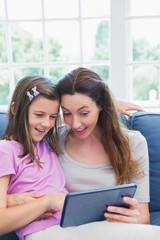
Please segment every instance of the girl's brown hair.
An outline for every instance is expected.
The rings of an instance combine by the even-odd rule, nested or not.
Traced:
[[[106,85],[98,74],[89,69],[80,67],[72,71],[65,75],[59,80],[57,85],[60,98],[66,94],[74,95],[72,94],[78,93],[86,95],[90,97],[96,104],[102,108],[102,110],[99,115],[98,121],[98,125],[101,129],[102,136],[101,139],[103,145],[106,151],[110,158],[111,163],[115,172],[118,184],[129,182],[133,175],[137,174],[137,170],[139,173],[139,166],[137,162],[131,158],[131,154],[128,137],[122,129],[116,109],[114,105],[113,98],[107,85]]]
[[[29,132],[28,119],[28,113],[29,107],[36,97],[42,96],[48,99],[55,100],[59,101],[59,97],[57,91],[57,87],[47,78],[40,76],[26,76],[18,82],[13,94],[12,97],[9,109],[8,120],[8,124],[5,132],[2,138],[9,140],[15,140],[23,145],[23,152],[20,157],[25,156],[30,153],[31,161],[37,160],[36,155],[34,151],[34,144],[32,140],[31,136]],[[58,141],[57,122],[60,118],[57,118],[54,128],[50,129],[50,131],[45,135],[44,139],[49,145],[52,150],[59,154],[60,150],[58,145]],[[38,95],[34,96],[33,88],[36,87],[36,91],[38,91]],[[14,112],[13,114],[12,107],[13,102],[14,104]],[[29,96],[31,94],[33,97],[32,101]]]

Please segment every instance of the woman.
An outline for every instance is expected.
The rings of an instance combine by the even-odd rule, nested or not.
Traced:
[[[149,195],[149,180],[148,157],[148,153],[146,141],[140,133],[127,130],[121,126],[119,120],[113,101],[111,94],[108,88],[101,79],[99,75],[89,69],[83,68],[77,68],[67,74],[59,81],[57,85],[61,100],[61,107],[63,114],[64,121],[68,127],[64,126],[61,131],[61,144],[63,153],[59,158],[62,167],[66,178],[68,191],[75,191],[86,190],[100,187],[113,186],[117,184],[121,184],[131,182],[136,182],[138,187],[134,199],[124,197],[124,201],[130,204],[131,208],[127,210],[123,208],[111,207],[108,208],[109,213],[104,214],[108,221],[114,221],[132,223],[149,223],[149,213],[148,209]]]

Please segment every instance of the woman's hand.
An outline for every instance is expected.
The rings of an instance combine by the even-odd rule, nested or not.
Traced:
[[[135,198],[125,197],[123,199],[126,204],[127,202],[130,206],[129,210],[128,208],[126,208],[113,206],[109,206],[107,209],[107,213],[106,211],[104,215],[106,217],[107,221],[114,222],[134,223],[149,223],[149,217],[148,204],[139,204],[137,200]]]
[[[144,111],[144,109],[138,105],[134,104],[130,102],[128,102],[124,100],[115,100],[115,104],[118,111],[119,112],[122,114],[124,114],[128,116],[131,116],[132,115],[132,111]]]

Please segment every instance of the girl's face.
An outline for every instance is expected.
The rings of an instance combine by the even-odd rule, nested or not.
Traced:
[[[29,131],[31,135],[33,141],[37,142],[43,139],[43,137],[47,134],[50,129],[54,127],[56,119],[58,114],[59,108],[59,101],[57,100],[51,100],[41,96],[40,96],[35,99],[34,100],[31,104],[29,108],[28,114],[29,122]]]
[[[69,125],[72,129],[77,137],[81,139],[87,138],[95,129],[96,128],[98,119],[101,108],[97,106],[95,102],[89,97],[84,94],[74,93],[76,94],[72,95],[67,94],[62,96],[61,99],[61,106],[65,123]]]

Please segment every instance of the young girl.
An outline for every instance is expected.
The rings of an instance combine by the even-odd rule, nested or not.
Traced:
[[[65,179],[56,156],[59,152],[56,128],[56,123],[58,118],[59,106],[59,99],[57,94],[57,90],[50,80],[40,76],[28,76],[19,81],[13,95],[10,106],[8,125],[2,140],[0,142],[0,220],[0,235],[13,230],[18,230],[16,232],[20,239],[24,239],[26,235],[43,230],[59,223],[61,214],[60,215],[66,193],[65,184]],[[42,194],[37,194],[37,199],[25,204],[9,208],[6,207],[6,199],[7,193],[10,194],[17,192],[36,192]],[[50,212],[50,217],[43,219],[44,218],[39,219],[39,216],[48,211]],[[54,135],[53,132],[53,128],[55,127]]]

